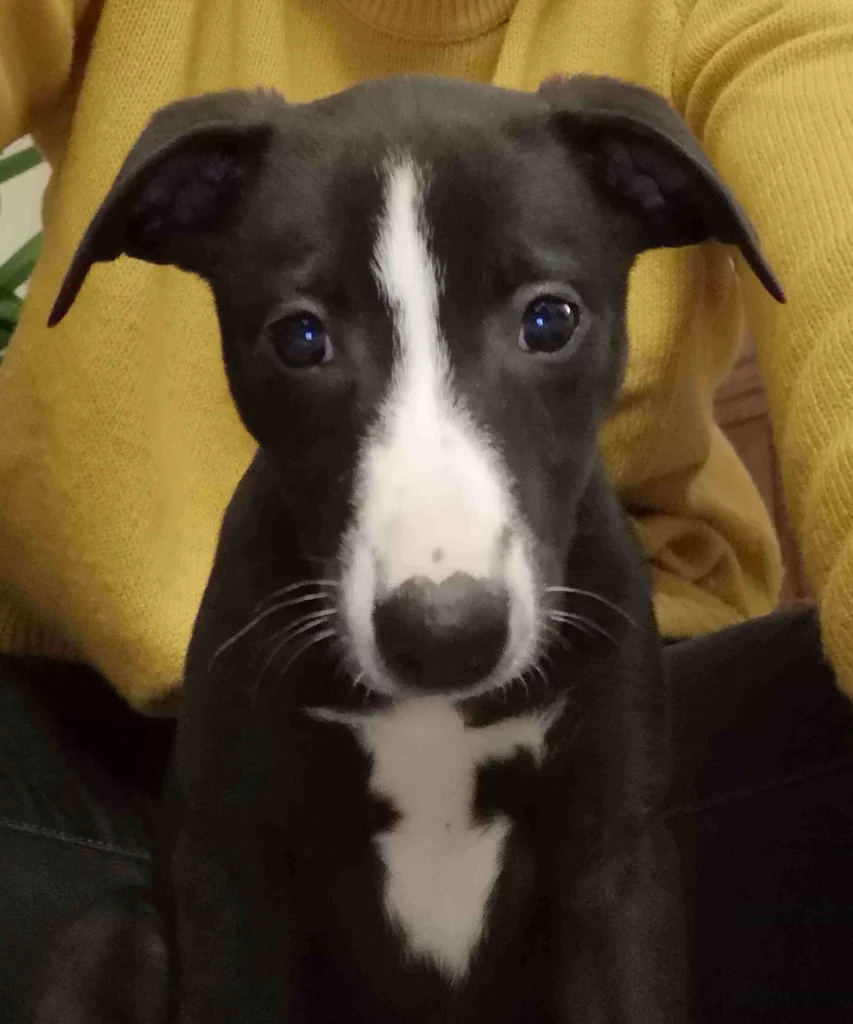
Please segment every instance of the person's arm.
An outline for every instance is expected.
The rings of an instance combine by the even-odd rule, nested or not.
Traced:
[[[61,94],[71,72],[75,29],[89,0],[0,0],[0,149],[28,132],[33,114],[47,106]]]
[[[673,75],[673,99],[756,224],[765,251],[787,294],[787,305],[777,307],[741,263],[741,284],[768,394],[789,512],[797,533],[810,583],[818,597],[825,646],[845,691],[853,697],[853,2],[846,0],[679,0],[684,31]]]

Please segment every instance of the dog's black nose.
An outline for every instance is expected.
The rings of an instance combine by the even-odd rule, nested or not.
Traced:
[[[492,581],[476,579],[464,573],[457,573],[438,584],[423,578],[409,579],[374,606],[373,617],[375,640],[380,654],[387,667],[405,684],[428,691],[450,690],[472,685],[486,678],[499,661],[507,641],[509,612],[509,602],[506,590]]]

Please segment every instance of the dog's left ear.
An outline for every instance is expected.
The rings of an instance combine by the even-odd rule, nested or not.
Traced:
[[[714,168],[685,123],[663,98],[652,91],[610,78],[580,75],[572,77],[555,76],[544,81],[538,92],[551,106],[557,130],[563,138],[577,143],[580,153],[591,157],[595,179],[614,201],[636,214],[641,228],[641,249],[682,246],[711,240],[736,245],[762,285],[778,302],[785,302],[783,290],[761,251],[757,236],[743,210]]]
[[[271,117],[276,106],[284,106],[286,101],[272,92],[235,90],[178,101],[156,112],[129,153],[112,186],[83,236],[62,284],[49,318],[50,327],[59,322],[70,309],[93,263],[111,261],[124,254],[153,263],[169,264],[205,276],[214,264],[223,241],[220,230],[257,174],[272,133]]]

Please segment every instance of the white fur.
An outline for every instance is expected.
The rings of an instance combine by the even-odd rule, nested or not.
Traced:
[[[412,577],[426,577],[439,582],[459,571],[477,578],[505,577],[510,595],[510,633],[506,654],[487,687],[503,683],[529,664],[535,645],[535,588],[526,535],[515,509],[505,469],[485,432],[476,426],[454,391],[447,350],[439,322],[441,274],[431,254],[421,198],[422,177],[410,159],[401,159],[387,168],[386,203],[376,244],[374,272],[393,316],[397,348],[394,374],[379,421],[362,454],[354,523],[345,551],[344,612],[355,654],[368,686],[391,693],[399,689],[383,674],[374,649],[371,618],[374,596],[379,583],[391,590]]]
[[[559,702],[545,712],[515,717],[481,729],[466,728],[461,715],[451,703],[437,698],[402,701],[389,711],[367,715],[342,714],[324,710],[312,712],[316,717],[349,725],[372,760],[371,791],[389,801],[400,815],[395,827],[375,838],[387,871],[383,906],[389,919],[401,931],[411,955],[432,961],[449,981],[462,980],[485,929],[489,898],[500,873],[510,821],[502,816],[484,825],[473,821],[472,808],[478,767],[489,761],[507,759],[517,750],[530,751],[539,762],[544,754],[546,734],[563,705]]]

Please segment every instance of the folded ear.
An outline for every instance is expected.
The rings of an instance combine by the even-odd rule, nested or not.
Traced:
[[[93,263],[113,260],[123,254],[154,263],[171,264],[203,275],[215,257],[220,238],[219,231],[258,171],[272,132],[271,114],[285,101],[274,93],[231,91],[178,101],[158,111],[148,123],[126,159],[114,183],[86,231],[64,279],[49,318],[50,327],[59,322],[70,309]]]
[[[711,240],[736,245],[764,288],[779,302],[785,302],[782,288],[764,257],[755,232],[742,208],[715,170],[688,127],[663,98],[649,90],[610,78],[579,75],[571,78],[555,76],[543,82],[538,92],[552,108],[558,132],[591,158],[596,179],[614,200],[636,214],[641,228],[642,248],[677,247]]]

